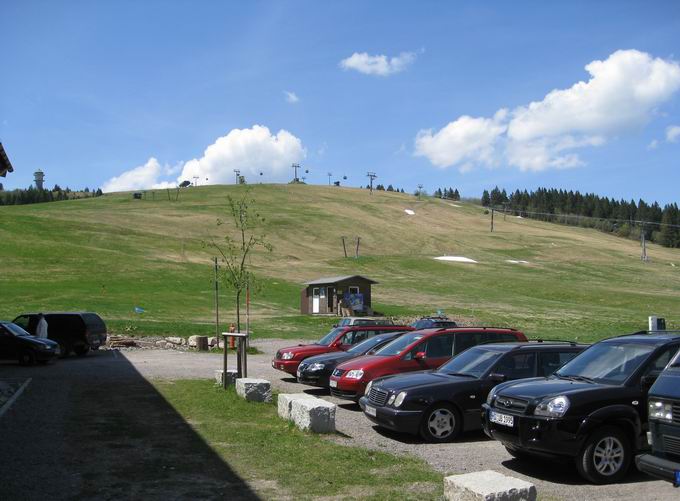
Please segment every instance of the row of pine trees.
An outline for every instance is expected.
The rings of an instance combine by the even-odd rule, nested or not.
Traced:
[[[88,187],[81,191],[74,191],[69,188],[62,189],[59,185],[55,185],[52,190],[46,189],[38,189],[32,186],[27,189],[19,189],[8,191],[0,191],[0,205],[19,205],[40,203],[91,197],[97,197],[102,195],[101,189],[91,190]]]
[[[626,238],[640,239],[643,231],[646,239],[667,247],[680,247],[680,223],[680,211],[676,203],[668,204],[662,208],[657,202],[650,204],[641,199],[637,203],[633,200],[628,201],[599,196],[591,193],[582,194],[578,191],[571,191],[541,188],[534,191],[518,190],[508,195],[506,191],[495,187],[491,192],[484,190],[482,197],[482,205],[500,210],[506,210],[512,214],[546,221],[583,227],[594,228]]]

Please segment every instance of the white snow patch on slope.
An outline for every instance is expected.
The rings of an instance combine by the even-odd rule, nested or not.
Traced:
[[[506,260],[506,262],[514,264],[529,264],[529,262],[525,260]]]
[[[477,261],[471,259],[466,257],[460,256],[438,256],[440,257],[435,257],[434,259],[442,261],[460,262],[465,263],[477,263]]]
[[[415,212],[413,210],[409,209],[404,209],[404,212],[409,215],[415,215]]]

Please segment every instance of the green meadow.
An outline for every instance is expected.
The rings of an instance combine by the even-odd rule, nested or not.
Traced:
[[[670,327],[680,327],[680,250],[649,245],[650,262],[641,263],[639,243],[583,228],[574,228],[496,214],[494,233],[489,232],[489,215],[472,203],[446,201],[425,197],[421,201],[411,195],[344,188],[297,185],[253,185],[250,192],[266,221],[263,229],[274,248],[272,254],[256,254],[251,261],[260,283],[251,305],[251,326],[254,337],[315,338],[324,333],[334,320],[299,315],[299,300],[303,281],[329,275],[362,274],[379,281],[372,291],[375,310],[404,319],[440,310],[467,323],[516,327],[532,337],[593,340],[646,327],[647,315],[665,316]],[[216,226],[216,218],[226,218],[227,195],[240,196],[245,186],[212,186],[184,189],[177,200],[161,189],[141,200],[133,200],[131,193],[118,193],[96,198],[20,206],[0,206],[0,255],[2,259],[0,318],[9,319],[24,311],[87,310],[100,312],[112,332],[140,335],[180,335],[215,333],[212,253],[203,243],[223,236],[227,228]],[[220,288],[220,316],[223,327],[234,321],[233,292]],[[352,256],[357,236],[361,238],[359,259],[344,258],[341,237],[345,236]],[[435,261],[434,256],[465,256],[478,264]],[[403,209],[412,209],[416,215],[407,215]]]

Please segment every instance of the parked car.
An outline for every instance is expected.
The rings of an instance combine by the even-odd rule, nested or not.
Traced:
[[[337,327],[333,329],[316,343],[288,347],[278,350],[272,362],[272,367],[292,375],[296,376],[299,363],[309,357],[326,353],[346,351],[355,345],[374,336],[384,333],[413,330],[407,326],[393,326],[385,325],[377,326],[365,325],[362,326]]]
[[[588,348],[549,377],[500,384],[491,391],[484,406],[483,423],[486,434],[502,442],[510,454],[520,458],[544,457],[573,459],[581,476],[596,484],[619,482],[624,477],[636,452],[647,447],[647,393],[656,378],[680,347],[680,332],[641,332],[600,341]]]
[[[59,345],[55,342],[48,339],[37,338],[31,335],[19,326],[13,323],[4,321],[0,321],[0,359],[9,360],[16,360],[22,365],[31,365],[37,362],[45,364],[57,357],[59,353]]]
[[[91,350],[97,350],[100,346],[105,345],[107,338],[107,331],[105,323],[98,314],[87,312],[52,312],[43,314],[48,326],[48,338],[59,344],[61,357],[66,357],[72,350],[79,356],[84,356]],[[37,325],[39,321],[40,313],[27,313],[14,318],[13,323],[17,324],[32,335],[36,333]]]
[[[396,331],[377,335],[363,341],[346,351],[342,351],[313,356],[303,360],[299,365],[297,371],[297,379],[299,383],[321,387],[328,387],[331,374],[339,364],[362,355],[373,353],[385,345],[408,331]]]
[[[380,317],[344,317],[339,320],[335,327],[347,326],[366,325],[394,325],[394,322],[390,318]]]
[[[675,487],[680,487],[680,352],[678,352],[650,389],[648,396],[649,441],[651,452],[636,456],[636,464],[639,470],[652,476],[672,482]]]
[[[445,316],[426,316],[416,321],[411,324],[412,327],[418,330],[434,328],[446,328],[457,327],[457,323]]]
[[[481,429],[481,406],[491,389],[500,382],[549,375],[583,350],[586,346],[573,343],[530,342],[490,344],[475,346],[454,357],[434,371],[409,373],[376,379],[368,383],[365,394],[360,400],[360,406],[369,419],[380,426],[395,431],[418,435],[430,442],[444,442],[454,440],[461,432]]]
[[[332,374],[329,383],[332,395],[339,398],[357,401],[364,395],[366,386],[372,379],[400,373],[435,369],[452,357],[468,348],[482,343],[501,342],[526,341],[524,334],[513,329],[475,327],[471,328],[429,329],[410,332],[396,339],[373,354],[356,358],[339,365]]]

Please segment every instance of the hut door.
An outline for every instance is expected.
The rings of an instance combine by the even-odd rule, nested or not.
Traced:
[[[327,291],[327,312],[331,313],[334,312],[334,306],[335,288],[329,287]]]
[[[313,288],[313,296],[312,313],[319,313],[320,298],[319,295],[319,288]]]

